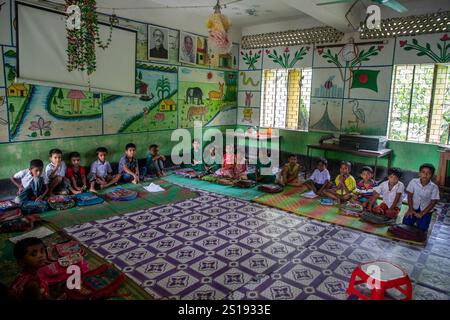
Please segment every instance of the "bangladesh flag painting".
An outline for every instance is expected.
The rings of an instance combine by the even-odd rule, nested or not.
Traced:
[[[361,69],[357,70],[353,70],[352,73],[352,79],[351,88],[365,88],[371,90],[375,92],[378,92],[377,80],[380,70],[374,70]]]

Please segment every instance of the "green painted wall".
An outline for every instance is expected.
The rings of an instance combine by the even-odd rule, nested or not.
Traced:
[[[135,143],[137,146],[137,154],[138,158],[145,158],[150,144],[157,143],[160,148],[160,153],[167,155],[171,154],[171,149],[177,142],[170,141],[172,130],[166,130],[164,131],[129,134],[125,134],[98,136],[78,138],[67,138],[51,140],[24,142],[0,144],[0,179],[4,179],[8,178],[21,169],[28,167],[30,160],[35,159],[39,159],[43,160],[45,164],[48,163],[48,151],[53,148],[59,148],[63,151],[65,159],[68,154],[73,151],[78,151],[81,155],[81,159],[84,166],[88,166],[96,159],[95,150],[97,147],[104,146],[109,150],[108,160],[111,162],[117,162],[123,154],[126,143]],[[221,126],[216,128],[224,132],[227,128],[234,129],[234,126]],[[190,130],[193,138],[193,129]]]

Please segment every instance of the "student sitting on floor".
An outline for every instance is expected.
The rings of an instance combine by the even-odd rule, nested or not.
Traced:
[[[222,167],[215,172],[215,175],[220,177],[227,178],[233,178],[234,176],[235,160],[235,156],[233,147],[231,144],[227,144],[225,149],[225,153],[223,157],[223,160]]]
[[[90,184],[90,192],[97,193],[94,185],[98,184],[102,190],[103,189],[117,183],[120,179],[120,174],[114,175],[110,164],[106,159],[107,153],[107,148],[103,147],[96,148],[97,160],[92,163],[88,177]]]
[[[132,143],[128,143],[125,147],[125,153],[120,159],[118,167],[118,171],[121,176],[121,181],[126,183],[131,182],[135,184],[139,183],[140,179],[144,176],[146,172],[146,167],[139,169],[138,161],[135,157],[136,151],[136,145]]]
[[[46,251],[43,241],[37,238],[31,237],[18,241],[14,246],[13,252],[18,264],[22,267],[22,271],[16,278],[12,284],[9,291],[11,298],[21,300],[42,300],[49,299],[49,287],[47,282],[37,271],[47,263],[47,258]]]
[[[403,224],[408,225],[415,226],[423,231],[427,231],[431,221],[433,209],[440,198],[438,186],[434,183],[431,180],[435,172],[435,167],[431,164],[421,164],[419,171],[419,177],[411,180],[406,189],[408,196],[408,205],[409,207],[403,219]]]
[[[282,169],[280,173],[278,178],[276,179],[275,183],[279,184],[283,186],[287,185],[292,186],[298,187],[302,186],[302,182],[301,184],[298,177],[300,170],[300,166],[297,162],[297,156],[291,153],[288,157],[288,163],[285,164]]]
[[[210,145],[207,156],[206,157],[204,165],[204,169],[206,173],[212,174],[217,171],[220,167],[221,160],[219,154],[217,154],[215,145]]]
[[[157,176],[158,177],[162,177],[166,175],[164,168],[164,161],[166,160],[165,156],[161,155],[159,155],[159,149],[158,145],[154,144],[152,144],[149,148],[149,152],[147,156],[146,167],[149,173],[153,174],[154,172]]]
[[[368,210],[385,216],[389,218],[396,218],[399,214],[402,202],[402,197],[404,190],[404,184],[398,180],[402,177],[402,172],[398,169],[394,168],[390,168],[388,172],[388,179],[380,184],[379,186],[374,187],[373,191],[373,195],[370,200],[368,206]],[[373,207],[373,206],[377,199],[381,195],[383,200],[381,204],[377,206]]]
[[[67,173],[66,174],[71,183],[72,188],[80,192],[84,192],[87,188],[87,181],[84,167],[80,165],[80,160],[81,158],[79,152],[72,152],[69,156],[71,164],[67,169]]]
[[[69,190],[74,194],[80,193],[80,191],[73,189],[66,177],[66,172],[67,168],[65,163],[62,159],[62,150],[54,148],[49,151],[49,157],[50,163],[46,166],[45,170],[45,174],[47,177],[49,185],[49,194],[52,195],[58,194],[67,195]]]
[[[362,179],[358,182],[352,198],[352,203],[363,205],[363,209],[367,207],[369,203],[369,201],[373,194],[373,189],[376,185],[373,179],[373,172],[372,168],[368,166],[364,166],[361,170],[360,177]]]
[[[14,201],[19,204],[21,204],[26,201],[33,200],[43,200],[48,192],[48,180],[46,176],[42,174],[44,165],[42,160],[36,159],[30,162],[29,168],[20,171],[13,176],[11,180],[18,188],[18,194]],[[20,184],[15,180],[16,179],[20,179]]]
[[[316,168],[311,175],[309,179],[305,182],[305,186],[316,194],[320,196],[326,188],[331,179],[329,172],[327,168],[327,160],[323,158],[319,158],[316,162]]]
[[[236,155],[236,163],[234,167],[234,179],[241,180],[247,180],[247,160],[246,160],[244,152],[238,151]]]
[[[339,204],[346,201],[350,200],[352,196],[352,192],[356,189],[356,182],[353,176],[350,174],[351,170],[351,163],[347,161],[342,161],[340,164],[340,173],[335,179],[335,185],[328,189],[323,190],[322,194],[332,199],[337,200]],[[332,185],[330,182],[328,185]]]
[[[259,148],[258,153],[257,162],[255,166],[255,173],[248,173],[248,179],[254,180],[258,183],[274,183],[276,179],[276,175],[272,174],[267,174],[267,170],[271,172],[272,166],[271,160],[270,158],[271,156],[267,149],[263,148]]]
[[[202,160],[202,153],[200,149],[200,143],[199,139],[193,139],[192,143],[191,156],[191,165],[190,167],[196,171],[203,171],[204,169],[203,163]]]

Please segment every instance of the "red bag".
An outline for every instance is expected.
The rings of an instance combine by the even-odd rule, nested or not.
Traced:
[[[86,273],[82,277],[81,290],[69,289],[66,286],[65,292],[69,300],[91,300],[106,299],[110,297],[117,296],[119,295],[113,293],[121,286],[125,279],[125,275],[121,272],[115,269],[110,265],[104,264],[99,267]]]

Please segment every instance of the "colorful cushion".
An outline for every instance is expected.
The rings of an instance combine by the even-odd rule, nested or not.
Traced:
[[[18,208],[20,206],[11,199],[7,199],[9,200],[0,200],[0,213],[3,212]]]
[[[49,210],[49,207],[47,201],[25,201],[21,206],[22,212],[26,214],[39,213],[41,213]]]
[[[118,201],[128,201],[136,199],[138,195],[138,192],[134,191],[121,187],[116,187],[106,194],[106,197],[111,200]]]
[[[88,206],[93,205],[100,204],[104,202],[104,199],[93,193],[89,192],[84,192],[86,193],[82,193],[75,195],[76,202],[78,206]]]
[[[384,215],[367,211],[364,211],[361,215],[361,220],[362,220],[369,223],[377,225],[387,225],[395,223],[396,219],[397,218],[390,218]]]
[[[284,188],[281,186],[277,184],[263,184],[258,186],[258,190],[268,193],[277,193],[282,192]]]
[[[57,210],[65,210],[71,208],[75,206],[75,201],[72,196],[62,195],[58,195],[56,196],[52,196],[48,198],[48,203],[51,208]]]

